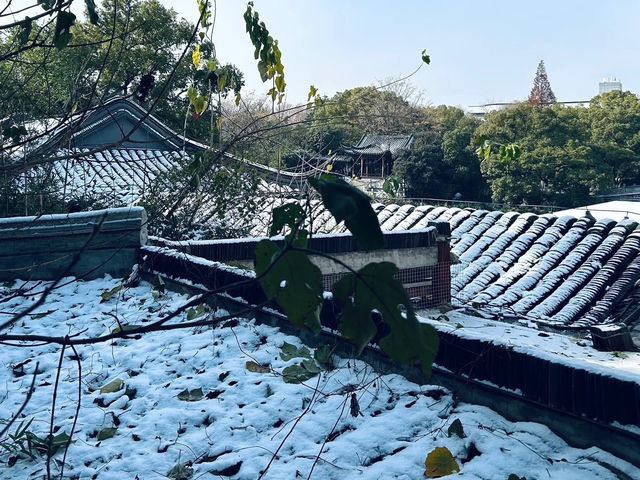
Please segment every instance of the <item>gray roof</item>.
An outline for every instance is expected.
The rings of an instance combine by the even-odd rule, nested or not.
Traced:
[[[345,148],[345,152],[358,155],[382,155],[388,151],[394,156],[404,150],[410,149],[415,141],[413,135],[392,135],[370,134],[365,134],[355,146]]]
[[[188,154],[178,151],[113,148],[99,152],[91,152],[87,149],[60,149],[55,153],[60,159],[47,166],[37,169],[38,174],[49,174],[64,190],[66,198],[81,197],[87,194],[105,200],[108,205],[129,205],[135,203],[158,176],[169,171],[180,163],[184,164],[189,158]]]
[[[584,329],[592,325],[637,319],[628,311],[637,309],[640,289],[635,286],[640,279],[640,230],[637,222],[627,219],[617,221],[605,219],[596,221],[592,218],[467,209],[427,205],[378,204],[373,205],[383,231],[398,231],[424,228],[431,221],[446,221],[451,224],[451,250],[460,263],[452,264],[452,304],[457,307],[472,307],[493,315],[532,321],[540,325],[564,329]],[[317,201],[314,205],[312,231],[318,233],[345,232],[344,224],[337,225],[331,214]],[[257,226],[251,233],[265,235],[266,227]]]

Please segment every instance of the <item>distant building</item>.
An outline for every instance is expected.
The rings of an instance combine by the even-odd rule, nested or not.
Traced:
[[[603,78],[599,83],[599,94],[601,94],[613,91],[622,91],[622,84],[620,80],[614,77],[607,78]]]
[[[385,178],[392,174],[394,160],[402,151],[409,150],[413,145],[415,141],[413,135],[389,135],[365,134],[355,146],[345,147],[342,152],[351,158],[350,172],[346,173],[362,178]]]
[[[496,111],[505,109],[518,104],[518,100],[511,102],[505,102],[489,103],[471,106],[466,109],[467,113],[482,120],[486,114]],[[619,78],[612,77],[604,78],[599,82],[599,94],[601,94],[613,91],[622,91],[622,84]],[[590,100],[584,100],[582,101],[561,101],[555,102],[558,104],[571,107],[590,107]]]
[[[519,104],[523,102],[513,101],[515,102],[489,103],[467,107],[466,112],[470,115],[482,119],[489,113],[506,109]],[[589,107],[590,103],[589,99],[581,101],[559,101],[555,104],[571,107]]]

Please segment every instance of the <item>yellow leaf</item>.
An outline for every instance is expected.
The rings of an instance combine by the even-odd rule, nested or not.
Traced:
[[[437,447],[427,455],[425,462],[425,471],[424,476],[428,478],[440,478],[460,471],[460,467],[451,453],[446,447]]]
[[[239,93],[237,93],[235,97],[235,105],[238,107],[241,101],[241,94]]]
[[[192,61],[193,65],[197,68],[199,68],[201,62],[201,58],[200,45],[196,45],[192,53]]]
[[[209,59],[207,63],[207,67],[209,72],[211,72],[215,71],[217,67],[217,63],[216,59]]]

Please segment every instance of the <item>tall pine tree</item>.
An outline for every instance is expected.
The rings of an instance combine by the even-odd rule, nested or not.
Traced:
[[[529,104],[536,106],[544,106],[553,104],[557,102],[555,95],[552,90],[548,79],[543,60],[541,60],[537,68],[534,84],[528,99]]]

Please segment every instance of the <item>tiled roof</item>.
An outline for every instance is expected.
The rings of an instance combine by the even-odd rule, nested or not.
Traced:
[[[391,135],[365,134],[355,146],[345,148],[345,152],[352,154],[377,155],[381,155],[388,151],[393,155],[397,155],[400,151],[405,150],[410,148],[414,141],[413,135]]]
[[[45,168],[64,190],[66,199],[90,193],[94,197],[106,199],[113,205],[129,205],[138,200],[157,176],[170,170],[181,162],[190,158],[186,154],[174,151],[144,150],[116,148],[89,154],[87,149],[73,150],[62,149],[55,153],[62,159],[52,162],[52,169]]]
[[[619,221],[524,213],[463,209],[452,207],[373,204],[382,228],[386,231],[412,230],[425,227],[429,221],[448,221],[451,226],[451,251],[460,262],[452,265],[452,303],[458,307],[467,306],[499,316],[530,320],[541,325],[569,329],[578,329],[597,324],[615,322],[629,305],[629,295],[640,295],[634,285],[640,280],[640,230],[637,222],[627,219]],[[318,234],[345,231],[343,224],[336,226],[335,219],[315,201],[312,205],[312,230]],[[267,230],[256,225],[252,233],[265,234]]]

